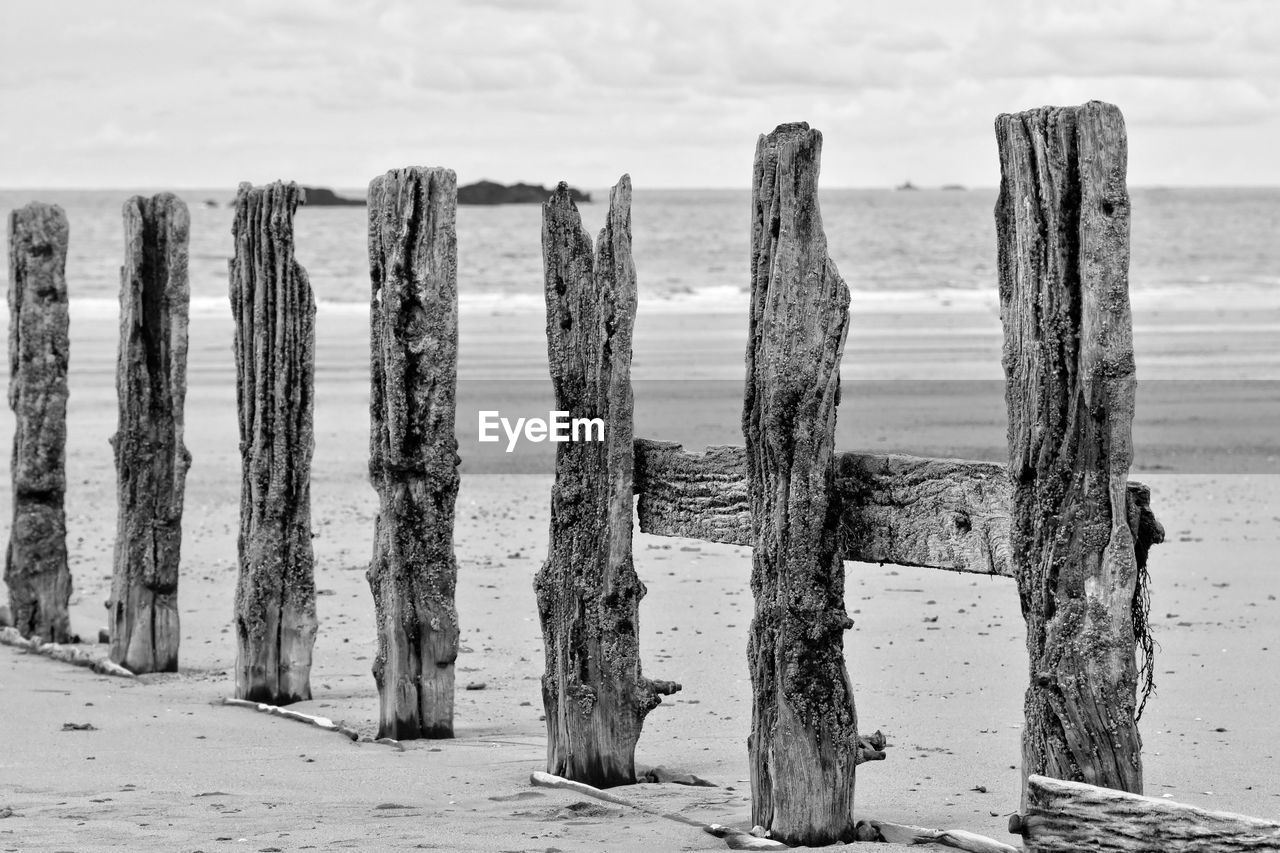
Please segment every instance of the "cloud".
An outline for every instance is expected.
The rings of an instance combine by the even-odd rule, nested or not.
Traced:
[[[153,130],[133,131],[127,130],[115,122],[108,122],[98,127],[93,133],[86,136],[80,136],[63,143],[60,147],[70,151],[126,151],[154,149],[160,145],[161,136]]]

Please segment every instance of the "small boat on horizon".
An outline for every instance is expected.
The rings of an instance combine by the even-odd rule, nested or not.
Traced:
[[[920,189],[912,183],[908,178],[904,183],[895,187],[895,191],[915,191]]]

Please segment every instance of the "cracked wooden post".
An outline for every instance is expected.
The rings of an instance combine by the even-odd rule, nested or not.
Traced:
[[[816,195],[822,136],[804,123],[782,125],[758,141],[754,163],[751,242],[752,288],[744,422],[754,552],[751,584],[756,603],[748,641],[754,713],[749,744],[752,787],[752,821],[770,831],[772,838],[791,845],[816,845],[853,840],[855,772],[859,749],[854,701],[843,655],[843,632],[852,626],[844,605],[844,576],[839,533],[840,506],[834,490],[834,431],[839,392],[839,369],[848,322],[849,292],[828,254]]]
[[[572,417],[602,418],[606,425],[603,440],[557,443],[555,484],[552,491],[549,554],[535,580],[546,658],[543,692],[547,729],[547,772],[601,788],[635,782],[634,753],[645,715],[681,685],[642,677],[638,647],[638,609],[645,590],[632,563],[633,396],[629,376],[636,302],[636,278],[631,256],[630,179],[625,174],[611,192],[607,223],[599,236],[593,261],[592,246],[566,184],[561,183],[543,210],[543,244],[549,360],[557,410],[569,411]]]
[[[453,545],[454,508],[459,484],[457,446],[454,429],[457,352],[456,176],[452,170],[413,168],[392,171],[371,181],[368,198],[371,299],[371,388],[370,477],[380,499],[372,558],[367,576],[376,605],[378,649],[373,668],[380,696],[379,736],[400,739],[453,737],[454,683],[459,631],[455,599],[457,569]]]
[[[183,414],[187,383],[189,285],[188,278],[189,215],[185,203],[168,192],[147,199],[137,195],[124,204],[125,261],[121,271],[120,308],[120,338],[117,364],[118,430],[112,441],[117,478],[118,516],[110,607],[110,660],[135,673],[177,672],[180,637],[177,598],[185,480],[191,457],[183,442]]]
[[[236,698],[281,705],[311,698],[309,676],[317,624],[311,536],[309,479],[313,445],[314,300],[306,273],[294,259],[292,218],[303,195],[296,184],[277,182],[261,188],[241,183],[235,203],[235,256],[229,263],[231,304],[236,328],[234,345],[242,470],[242,480],[235,623],[237,637]]]
[[[68,607],[72,584],[68,564],[64,503],[69,318],[65,268],[69,231],[67,219],[61,207],[33,202],[10,214],[8,224],[9,256],[9,404],[16,417],[11,468],[13,495],[13,521],[6,557],[5,575],[13,624],[24,637],[59,643],[71,642]]]
[[[1026,693],[1023,772],[1140,793],[1142,788],[1141,740],[1136,722],[1137,644],[1145,635],[1144,581],[1125,507],[1136,386],[1128,293],[1129,230],[1125,126],[1118,108],[1092,101],[1082,107],[1037,109],[995,119],[1002,175],[996,214],[1009,432],[1009,475],[1013,484],[1011,541],[1030,655],[1030,685]]]

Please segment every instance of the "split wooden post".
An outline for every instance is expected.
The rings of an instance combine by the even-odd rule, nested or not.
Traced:
[[[373,668],[380,696],[379,736],[399,739],[453,737],[454,683],[459,631],[455,599],[457,568],[453,545],[455,501],[459,485],[457,443],[454,430],[457,358],[457,318],[456,175],[446,168],[392,170],[370,183],[368,199],[371,300],[371,388],[370,477],[380,499],[372,558],[367,575],[377,610],[378,649]]]
[[[834,430],[839,394],[839,369],[848,323],[849,292],[828,254],[816,195],[822,136],[804,123],[782,125],[758,141],[754,166],[751,239],[752,287],[744,424],[754,551],[751,586],[756,600],[748,650],[753,692],[753,723],[749,741],[753,822],[769,830],[772,838],[794,845],[818,845],[854,839],[854,785],[859,746],[852,690],[843,655],[843,632],[853,625],[844,608],[844,572],[838,529],[840,508],[834,492]]]
[[[1091,785],[1035,775],[1028,777],[1023,813],[1011,818],[1010,831],[1021,835],[1028,853],[1075,853],[1080,850],[1095,853],[1232,853],[1236,851],[1280,851],[1280,823],[1226,812],[1206,810],[1161,799],[1145,797]]]
[[[1001,309],[1009,425],[1009,473],[1013,486],[1011,543],[1030,653],[1030,680],[1025,703],[1022,771],[1138,793],[1142,790],[1141,740],[1136,722],[1136,647],[1145,633],[1143,582],[1126,505],[1135,386],[1128,280],[1130,206],[1126,187],[1127,148],[1122,113],[1112,105],[1094,101],[1079,107],[1043,108],[996,118],[1002,180],[996,211]]]
[[[606,426],[603,441],[570,441],[557,444],[555,483],[552,490],[549,554],[535,580],[546,658],[543,692],[547,729],[548,773],[601,788],[635,782],[634,753],[645,715],[681,685],[642,677],[638,648],[638,609],[646,589],[636,574],[632,559],[633,398],[630,373],[637,281],[631,256],[630,179],[625,175],[611,191],[608,218],[592,256],[592,246],[566,184],[561,183],[543,209],[543,246],[550,371],[557,410],[569,411],[573,417],[602,418]]]
[[[9,256],[9,404],[16,418],[12,456],[13,520],[6,557],[5,575],[13,624],[24,637],[57,643],[72,642],[68,610],[72,583],[68,563],[64,499],[66,485],[65,464],[69,313],[65,269],[69,232],[68,220],[60,207],[34,202],[10,213],[8,224]]]
[[[231,304],[236,328],[234,345],[242,470],[242,481],[235,624],[237,637],[236,698],[281,705],[311,698],[309,677],[317,625],[310,518],[310,467],[313,449],[314,300],[306,273],[294,258],[292,218],[303,196],[297,184],[277,182],[261,188],[241,183],[235,203],[235,256],[229,263]]]
[[[124,204],[125,261],[121,271],[120,306],[120,338],[117,364],[118,430],[111,440],[117,475],[118,518],[110,606],[110,660],[136,673],[177,671],[180,638],[177,599],[185,481],[191,458],[183,440],[187,372],[189,292],[188,269],[189,217],[186,205],[171,193],[163,193],[148,199],[137,195]]]

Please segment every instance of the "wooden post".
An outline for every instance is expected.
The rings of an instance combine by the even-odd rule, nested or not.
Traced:
[[[112,441],[117,478],[118,519],[110,607],[110,659],[135,673],[177,671],[180,636],[177,601],[184,492],[190,456],[183,442],[183,414],[187,382],[189,285],[188,278],[189,213],[185,204],[174,195],[165,192],[148,199],[137,195],[124,204],[125,262],[121,272],[120,307],[120,339],[117,364],[118,430]]]
[[[241,183],[235,203],[235,257],[229,262],[231,302],[236,328],[234,345],[242,468],[242,481],[235,624],[237,636],[236,698],[281,705],[311,698],[309,675],[317,625],[311,537],[309,478],[314,439],[312,426],[315,304],[305,270],[294,260],[292,218],[303,196],[296,184],[279,182],[257,188]]]
[[[638,605],[645,592],[632,563],[633,396],[629,378],[636,302],[636,278],[631,256],[630,179],[624,175],[612,191],[607,222],[599,237],[593,263],[592,246],[566,184],[561,183],[543,210],[543,246],[550,371],[558,410],[570,412],[572,417],[602,418],[606,424],[604,440],[557,443],[555,484],[552,492],[549,554],[535,580],[546,658],[543,691],[547,727],[548,773],[601,788],[635,782],[634,751],[646,714],[681,685],[642,677],[638,648]]]
[[[412,168],[392,171],[371,181],[368,198],[371,300],[371,392],[370,477],[381,500],[368,576],[377,612],[378,650],[373,669],[380,696],[379,736],[399,739],[453,737],[454,682],[459,633],[455,596],[457,569],[453,546],[454,507],[459,483],[457,445],[454,429],[457,352],[456,176],[452,170]]]
[[[1023,771],[1138,793],[1142,791],[1141,741],[1136,722],[1136,645],[1146,631],[1139,568],[1126,508],[1135,384],[1128,288],[1129,232],[1125,127],[1118,108],[1093,101],[1081,107],[1038,109],[996,118],[1002,178],[996,210],[999,274],[1009,426],[1009,474],[1013,485],[1011,542],[1030,652],[1030,686],[1026,692]]]
[[[854,780],[859,746],[852,690],[843,657],[843,632],[853,625],[844,608],[844,576],[838,529],[840,506],[834,498],[834,429],[839,393],[839,368],[848,322],[849,293],[828,253],[816,194],[822,135],[804,123],[783,125],[758,141],[753,171],[752,288],[744,424],[754,545],[752,583],[756,606],[748,639],[753,696],[753,723],[749,741],[753,821],[771,831],[771,837],[791,845],[818,845],[854,839]]]
[[[13,489],[13,522],[6,558],[5,574],[13,623],[23,636],[58,643],[72,642],[68,612],[71,584],[67,553],[64,503],[69,314],[65,272],[69,227],[61,207],[33,202],[9,215],[8,228],[9,250],[9,404],[16,418],[11,469]]]
[[[1280,851],[1280,823],[1231,813],[1202,809],[1161,799],[1150,798],[1089,785],[1033,775],[1028,779],[1024,813],[1011,818],[1010,830],[1023,836],[1024,848],[1031,853],[1187,853],[1234,853],[1238,851]]]

